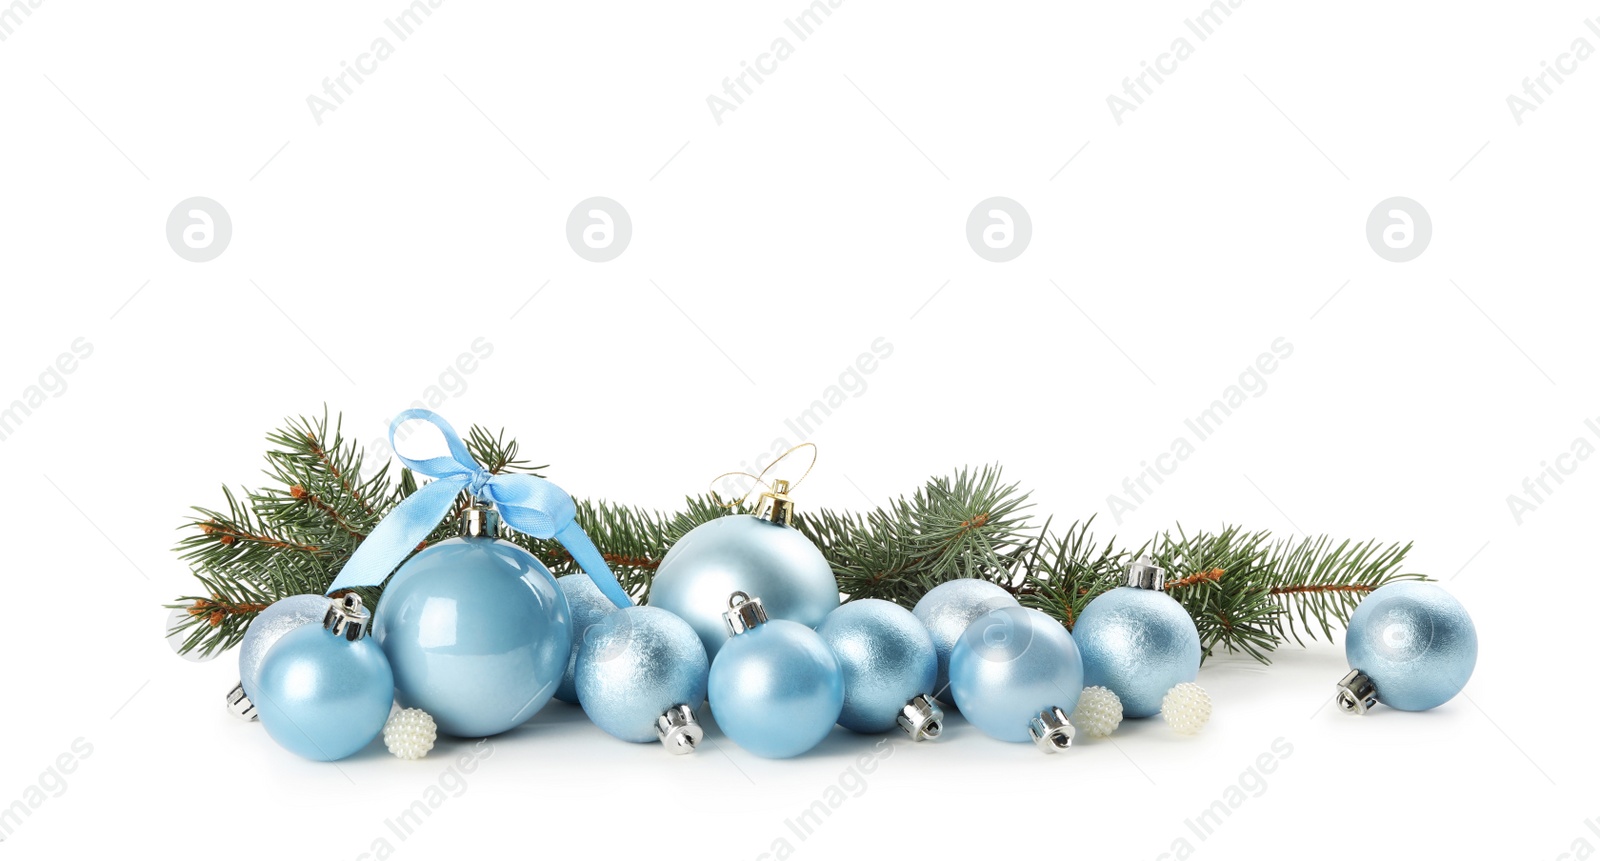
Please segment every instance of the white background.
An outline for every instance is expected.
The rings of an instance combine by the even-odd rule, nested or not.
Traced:
[[[1584,461],[1518,523],[1506,500],[1600,418],[1594,343],[1595,109],[1600,60],[1587,60],[1518,124],[1505,99],[1583,36],[1594,5],[1558,2],[1488,11],[1443,4],[1243,4],[1204,42],[1183,26],[1204,4],[842,4],[803,42],[783,25],[803,4],[545,5],[445,2],[403,43],[384,28],[403,3],[76,3],[47,0],[0,42],[0,272],[7,301],[1,404],[19,396],[80,336],[94,351],[0,446],[8,542],[0,806],[20,798],[80,736],[94,751],[5,843],[20,858],[159,844],[175,856],[356,858],[385,836],[402,858],[610,850],[751,859],[786,837],[802,857],[899,852],[1002,858],[1024,849],[1155,858],[1186,837],[1198,858],[1273,857],[1305,851],[1404,856],[1552,857],[1600,834],[1592,729],[1591,534],[1600,467]],[[558,703],[509,736],[408,841],[383,824],[422,795],[466,742],[404,764],[375,749],[336,766],[299,761],[221,708],[236,663],[179,661],[162,639],[166,602],[195,588],[171,549],[190,504],[219,505],[219,485],[256,482],[267,429],[327,405],[370,440],[481,336],[495,351],[439,409],[456,425],[506,426],[570,492],[666,507],[761,453],[879,337],[894,352],[812,437],[823,453],[802,504],[861,508],[962,464],[1002,463],[1058,521],[1090,516],[1133,543],[1175,523],[1417,542],[1407,567],[1437,577],[1475,614],[1482,651],[1466,694],[1434,712],[1348,718],[1326,704],[1345,663],[1337,645],[1284,649],[1270,667],[1224,657],[1201,671],[1218,711],[1203,736],[1180,740],[1156,719],[1058,757],[988,739],[958,720],[937,744],[900,744],[807,841],[785,828],[876,741],[839,730],[812,755],[764,762],[723,741],[691,758],[615,741]],[[1107,501],[1279,337],[1294,355],[1137,509],[1115,522]],[[1432,214],[1432,244],[1412,263],[1388,263],[1367,246],[1364,223],[1377,201],[1413,197]],[[632,213],[633,243],[609,264],[581,260],[564,238],[568,211],[600,194]],[[1034,238],[1011,263],[980,260],[963,235],[973,205],[1000,194],[1028,208]],[[208,264],[181,260],[164,240],[168,211],[199,194],[232,214],[232,244]],[[1207,840],[1185,828],[1281,737],[1293,751]],[[1105,99],[1183,35],[1195,52],[1118,125]],[[306,98],[386,34],[395,53],[318,125]],[[783,35],[795,50],[735,111],[714,120],[706,99]]]

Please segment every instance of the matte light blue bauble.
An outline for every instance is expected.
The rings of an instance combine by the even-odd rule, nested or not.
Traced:
[[[1013,742],[1030,742],[1029,722],[1045,710],[1054,707],[1071,714],[1082,691],[1084,678],[1082,659],[1072,637],[1058,621],[1039,611],[1017,606],[992,611],[974,621],[953,647],[950,660],[951,689],[962,715],[990,737]]]
[[[571,621],[566,599],[543,563],[513,543],[486,537],[451,538],[424,549],[400,568],[384,592],[374,618],[374,635],[393,667],[399,701],[404,706],[421,708],[433,717],[441,733],[475,739],[500,733],[520,725],[546,704],[562,680],[571,647]]]
[[[950,703],[949,682],[949,665],[951,650],[973,620],[995,609],[1019,606],[1015,598],[1003,588],[987,580],[967,578],[948,581],[933,588],[918,601],[913,610],[915,617],[925,625],[936,647],[937,670],[934,693],[942,702]]]
[[[880,733],[894,728],[902,709],[916,695],[933,693],[937,670],[937,657],[932,639],[924,625],[908,610],[885,600],[865,599],[845,603],[829,614],[817,631],[838,660],[843,674],[844,704],[837,723],[859,733]]]
[[[560,685],[553,696],[564,702],[577,704],[579,700],[575,679],[575,672],[578,656],[587,631],[604,617],[618,608],[603,594],[586,573],[578,572],[557,577],[556,583],[566,597],[571,615],[571,648],[566,669]]]
[[[380,734],[389,716],[394,696],[394,677],[382,650],[369,637],[352,642],[317,624],[300,626],[282,635],[260,663],[255,693],[251,696],[261,723],[273,739],[292,752],[311,760],[332,761],[343,759],[363,749]]]
[[[1174,685],[1195,681],[1201,661],[1201,644],[1193,619],[1176,600],[1158,590],[1121,586],[1100,594],[1083,609],[1071,633],[1083,659],[1084,685],[1108,687],[1121,700],[1125,717],[1148,717],[1160,713],[1163,698]]]
[[[313,624],[320,628],[329,607],[329,599],[321,595],[310,594],[291,596],[278,600],[256,615],[250,624],[240,644],[239,663],[239,678],[247,697],[254,698],[260,664],[271,647],[286,633],[307,624]]]
[[[656,720],[675,706],[686,705],[692,712],[703,704],[707,696],[709,662],[700,639],[687,623],[661,608],[636,606],[615,610],[593,626],[583,641],[576,668],[577,694],[585,712],[597,726],[619,739],[639,743],[657,740]]]
[[[1346,636],[1346,652],[1350,667],[1366,674],[1371,680],[1379,702],[1396,709],[1412,711],[1428,710],[1447,702],[1463,689],[1474,669],[1477,655],[1477,638],[1473,621],[1459,602],[1440,587],[1429,583],[1402,581],[1384,585],[1367,596],[1351,615]]]
[[[749,515],[720,516],[689,531],[667,551],[653,579],[647,603],[673,613],[693,626],[713,660],[729,635],[722,617],[730,594],[738,592],[761,596],[770,618],[790,620],[814,629],[839,603],[837,582],[827,560],[811,541],[793,527]]]
[[[844,701],[843,677],[838,661],[818,634],[801,623],[774,618],[727,640],[711,664],[708,689],[710,705],[719,727],[733,741],[750,752],[767,758],[788,758],[812,749],[825,738],[839,717]]]

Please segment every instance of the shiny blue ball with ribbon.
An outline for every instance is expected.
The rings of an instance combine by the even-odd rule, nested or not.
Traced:
[[[592,579],[582,572],[557,577],[556,583],[567,599],[571,617],[571,648],[566,671],[554,697],[569,704],[579,704],[579,697],[575,679],[576,667],[582,644],[591,628],[607,615],[618,609],[595,585]]]
[[[272,645],[261,661],[251,696],[261,723],[275,741],[292,752],[312,760],[329,761],[341,760],[363,749],[381,733],[392,709],[395,679],[382,650],[365,634],[366,615],[357,599],[345,601],[360,615],[328,616],[342,619],[337,629],[307,623],[286,632]]]
[[[1396,709],[1421,712],[1442,705],[1461,691],[1472,675],[1477,657],[1477,636],[1473,622],[1463,606],[1447,592],[1433,583],[1402,581],[1386,584],[1370,593],[1352,614],[1346,632],[1346,653],[1350,667],[1367,677],[1377,701]],[[1341,696],[1341,705],[1351,711],[1365,711],[1357,708]]]
[[[584,639],[576,667],[577,694],[584,711],[597,726],[618,739],[638,743],[660,740],[667,744],[659,723],[676,707],[683,706],[691,714],[703,704],[707,694],[709,662],[699,637],[686,622],[660,608],[640,606],[615,610],[595,624]]]
[[[1004,741],[1023,742],[1030,741],[1030,722],[1042,713],[1056,708],[1069,715],[1075,708],[1084,685],[1083,661],[1072,637],[1058,621],[1037,610],[1017,606],[1000,608],[975,619],[954,645],[950,659],[950,686],[963,716],[987,735]]]
[[[398,698],[403,706],[421,708],[432,716],[441,732],[462,738],[480,738],[514,729],[542,708],[554,694],[566,669],[572,638],[568,601],[545,566],[518,545],[486,536],[452,538],[422,550],[402,567],[386,588],[376,615],[374,634],[394,669]]]
[[[937,669],[935,646],[925,626],[907,609],[880,599],[862,599],[845,603],[829,614],[817,631],[838,659],[843,674],[844,701],[838,724],[859,733],[887,732],[895,727],[903,709],[918,695],[933,695]]]
[[[620,608],[632,603],[593,544],[576,521],[576,504],[562,489],[535,475],[491,472],[473,458],[464,441],[440,416],[425,409],[404,410],[390,423],[389,438],[393,448],[397,429],[408,420],[425,421],[441,431],[450,455],[419,460],[396,454],[407,469],[435,479],[406,498],[364,539],[328,590],[379,585],[431,534],[465,491],[475,502],[463,512],[463,536],[429,546],[405,562],[383,594],[374,622],[374,632],[392,666],[401,703],[428,711],[442,732],[463,737],[487,736],[514,728],[540,709],[557,690],[567,666],[572,636],[569,603],[542,562],[514,544],[496,539],[500,523],[538,539],[555,538],[609,600]]]
[[[715,656],[710,670],[708,691],[711,710],[722,732],[743,748],[766,758],[790,758],[812,749],[826,737],[838,719],[844,703],[844,678],[838,661],[817,632],[795,621],[767,618],[759,600],[735,593],[729,621],[732,634]]]

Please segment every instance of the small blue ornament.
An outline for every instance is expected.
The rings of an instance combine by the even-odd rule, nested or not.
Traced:
[[[495,538],[499,518],[494,510],[473,505],[464,513],[462,537],[445,540],[419,552],[401,567],[385,590],[376,613],[373,633],[393,667],[400,704],[422,709],[433,717],[441,732],[463,738],[479,738],[504,732],[520,725],[545,705],[557,689],[567,665],[572,640],[570,614],[565,596],[543,564],[517,545]]]
[[[1387,584],[1371,592],[1351,615],[1346,636],[1346,654],[1351,670],[1338,685],[1339,706],[1348,713],[1363,714],[1377,701],[1404,711],[1422,711],[1442,705],[1462,690],[1473,672],[1477,655],[1477,638],[1474,625],[1466,610],[1454,597],[1433,583],[1402,581]]]
[[[930,701],[937,672],[937,658],[933,642],[924,625],[908,610],[885,600],[865,599],[848,602],[829,614],[817,631],[839,661],[844,681],[844,705],[837,723],[859,733],[881,733],[900,725],[918,741],[940,735],[942,715]]]
[[[768,620],[760,599],[736,592],[729,601],[726,623],[731,634],[711,664],[708,689],[710,705],[717,722],[726,735],[748,751],[767,758],[790,758],[812,749],[825,738],[839,717],[845,700],[841,666],[819,634],[804,625],[783,619]]]
[[[575,680],[575,672],[578,656],[587,631],[605,616],[618,608],[599,589],[588,575],[580,572],[564,575],[556,579],[556,583],[566,597],[571,614],[572,643],[566,671],[554,696],[561,701],[573,704],[580,703]]]
[[[254,617],[241,641],[239,657],[239,679],[246,697],[253,697],[260,665],[268,651],[286,633],[307,624],[320,626],[328,612],[329,599],[323,595],[307,594],[286,597],[275,602]]]
[[[1014,742],[1033,741],[1049,753],[1070,746],[1073,731],[1067,717],[1076,706],[1083,687],[1083,662],[1072,637],[1059,622],[1038,610],[1008,606],[991,612],[974,621],[953,647],[950,662],[951,687],[956,703],[968,721],[993,738]]]
[[[1107,687],[1120,699],[1125,717],[1142,718],[1160,713],[1165,694],[1178,684],[1196,680],[1202,657],[1201,643],[1193,618],[1178,602],[1163,592],[1165,572],[1146,557],[1134,562],[1128,570],[1128,585],[1108,590],[1092,600],[1081,613],[1071,633],[1082,655],[1085,685]]]
[[[636,743],[658,740],[673,753],[692,753],[704,733],[693,715],[707,697],[709,663],[701,640],[687,623],[665,610],[645,605],[620,609],[604,617],[589,630],[578,658],[576,675],[577,695],[585,712],[596,725],[617,738]]]
[[[1015,598],[1003,588],[988,580],[964,578],[947,581],[936,586],[924,595],[913,608],[914,616],[925,625],[934,643],[937,657],[937,673],[933,693],[946,703],[951,703],[949,668],[951,650],[973,621],[991,611],[1002,608],[1020,606]]]
[[[813,629],[840,603],[838,585],[829,562],[807,537],[788,523],[793,511],[786,494],[787,482],[776,481],[774,493],[763,494],[763,503],[771,503],[765,516],[732,513],[698,525],[676,542],[663,558],[650,587],[648,604],[670,611],[690,624],[701,638],[709,656],[713,659],[729,637],[722,616],[730,593],[738,591],[762,597],[771,618],[791,620]]]
[[[261,723],[271,737],[288,750],[311,760],[332,761],[343,759],[363,749],[382,732],[393,703],[394,677],[382,650],[364,634],[369,617],[355,594],[341,599],[324,599],[325,625],[302,625],[283,634],[261,660],[253,698]]]

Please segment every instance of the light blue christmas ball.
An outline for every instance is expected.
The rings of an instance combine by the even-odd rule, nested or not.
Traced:
[[[1040,611],[1019,607],[997,609],[975,620],[956,643],[950,657],[951,690],[963,716],[987,735],[1006,741],[1030,742],[1029,722],[1042,712],[1053,707],[1071,714],[1082,691],[1084,679],[1082,659],[1072,637],[1060,623]]]
[[[554,696],[564,702],[577,704],[579,700],[575,679],[575,672],[578,657],[587,632],[604,617],[618,608],[611,600],[604,595],[586,573],[577,572],[556,578],[556,583],[566,597],[571,615],[572,645],[563,679]]]
[[[374,635],[393,666],[399,702],[429,712],[442,732],[467,739],[499,734],[520,725],[547,703],[561,682],[571,648],[571,622],[567,600],[544,565],[526,551],[509,542],[486,537],[465,537],[446,540],[422,550],[401,567],[385,590],[374,617]]]
[[[949,665],[951,650],[973,620],[995,609],[1019,606],[1015,598],[1003,588],[988,580],[964,578],[941,583],[925,594],[913,607],[913,614],[926,627],[935,646],[937,665],[934,694],[943,702],[951,703]]]
[[[261,661],[253,700],[260,722],[276,743],[308,760],[329,761],[341,760],[363,749],[381,733],[390,713],[394,695],[394,676],[382,650],[369,637],[352,642],[317,625],[307,624],[284,633]]]
[[[1460,603],[1439,586],[1425,582],[1403,581],[1386,584],[1368,595],[1351,615],[1346,636],[1346,652],[1350,667],[1366,674],[1371,680],[1379,702],[1399,710],[1420,711],[1443,705],[1463,689],[1474,669],[1477,655],[1477,638],[1473,621]]]
[[[687,623],[663,609],[636,605],[609,613],[589,630],[579,654],[576,673],[577,693],[584,711],[597,726],[619,739],[639,743],[657,740],[657,719],[675,706],[686,705],[692,712],[705,702],[708,684],[709,662],[700,639]]]
[[[275,602],[256,615],[248,627],[240,645],[239,660],[239,678],[247,697],[254,698],[260,664],[269,650],[285,634],[304,625],[311,624],[320,627],[329,607],[329,600],[326,596],[315,594],[287,596]]]
[[[918,694],[933,694],[937,670],[937,658],[933,642],[925,626],[908,610],[885,600],[865,599],[845,603],[829,614],[817,631],[838,660],[843,674],[844,701],[838,724],[860,733],[882,733],[894,728],[903,707]]]
[[[729,637],[722,617],[729,595],[737,591],[760,596],[771,619],[791,620],[813,629],[839,604],[839,589],[830,564],[814,544],[794,527],[749,515],[720,516],[689,531],[667,551],[653,579],[647,603],[673,613],[689,623],[701,638],[708,655],[713,658]]]
[[[825,738],[840,716],[844,700],[843,678],[839,663],[820,636],[804,624],[774,618],[727,640],[711,664],[708,689],[710,706],[720,729],[734,742],[758,756],[787,759],[812,749]]]
[[[1148,717],[1160,713],[1163,698],[1174,685],[1196,680],[1202,657],[1199,637],[1193,619],[1176,600],[1158,590],[1124,586],[1111,589],[1094,598],[1082,611],[1071,633],[1082,656],[1085,686],[1104,686],[1118,695],[1126,717]]]

